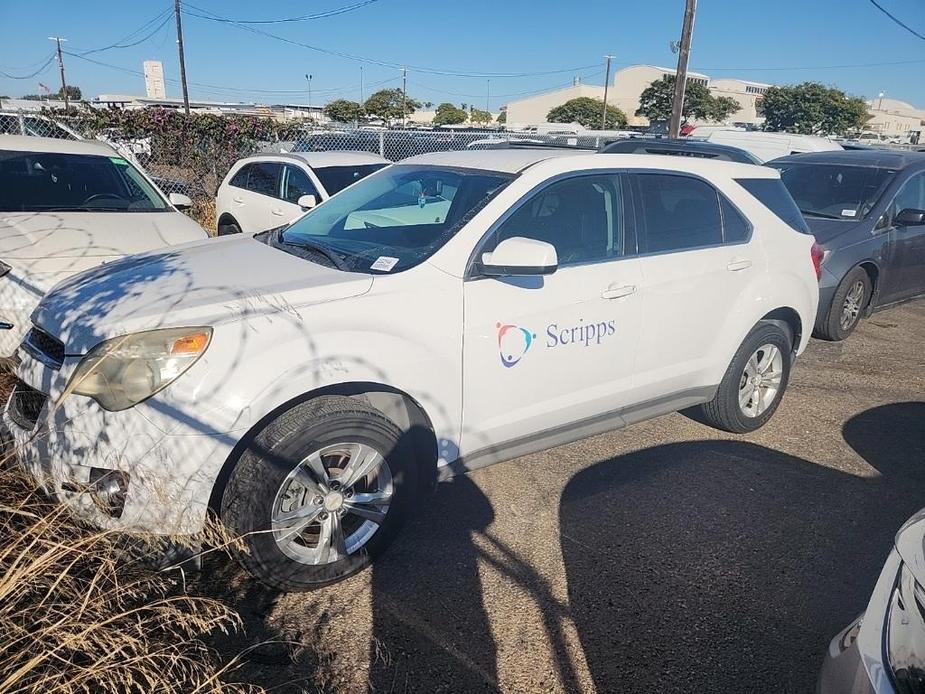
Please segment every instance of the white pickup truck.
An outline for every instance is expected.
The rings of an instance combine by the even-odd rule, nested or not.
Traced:
[[[248,542],[242,563],[264,581],[284,590],[305,590],[342,579],[366,566],[394,538],[405,512],[433,480],[681,409],[696,408],[701,419],[730,432],[747,432],[765,424],[780,404],[794,359],[808,343],[816,311],[819,252],[775,169],[691,158],[524,149],[438,153],[412,158],[372,174],[285,227],[251,237],[241,235],[130,257],[62,283],[42,301],[21,352],[22,364],[4,417],[18,444],[19,458],[65,500],[100,526],[155,533],[195,533],[211,509]]]

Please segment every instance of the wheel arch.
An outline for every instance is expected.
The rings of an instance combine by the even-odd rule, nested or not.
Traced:
[[[856,267],[862,268],[867,274],[871,282],[871,290],[864,310],[868,316],[870,311],[875,305],[875,299],[878,295],[880,284],[879,285],[881,272],[879,266],[875,261],[867,258],[856,265],[847,272],[851,272]]]
[[[794,309],[790,307],[779,307],[765,314],[759,321],[777,323],[788,329],[790,333],[792,347],[795,353],[802,342],[803,334],[803,328],[802,321],[798,312]]]
[[[413,397],[394,387],[379,383],[358,381],[327,385],[296,396],[276,407],[255,423],[237,443],[224,461],[213,486],[209,501],[209,509],[214,513],[219,509],[225,486],[236,462],[259,433],[267,424],[284,412],[304,402],[327,395],[337,395],[361,399],[382,412],[400,428],[404,434],[410,436],[416,459],[420,466],[420,484],[426,489],[430,489],[436,484],[437,476],[438,445],[432,420],[423,407]]]

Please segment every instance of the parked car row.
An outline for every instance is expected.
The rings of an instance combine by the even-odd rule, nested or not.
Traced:
[[[30,302],[67,274],[37,305],[18,354],[17,380],[2,418],[16,443],[20,462],[75,511],[100,527],[158,534],[196,533],[213,512],[247,543],[240,562],[256,577],[282,590],[306,590],[341,580],[367,567],[391,543],[413,505],[437,479],[682,409],[724,432],[743,433],[763,427],[781,404],[793,367],[812,334],[844,339],[864,314],[925,292],[925,155],[835,151],[788,156],[761,167],[719,142],[638,144],[633,153],[586,153],[542,147],[432,153],[392,163],[361,153],[294,153],[246,158],[232,168],[219,191],[219,224],[227,238],[210,239],[178,211],[183,196],[164,197],[146,175],[102,144],[0,136],[0,208],[9,230],[4,292],[30,288]],[[850,681],[857,691],[918,691],[924,658],[922,521],[919,517],[901,531],[865,617],[833,642],[821,685],[838,692]],[[24,310],[2,305],[15,329],[26,330]]]

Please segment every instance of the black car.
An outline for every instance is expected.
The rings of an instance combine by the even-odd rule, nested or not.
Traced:
[[[628,138],[611,142],[601,149],[601,153],[620,153],[653,154],[708,158],[718,160],[761,165],[763,163],[749,152],[736,147],[712,143],[704,141],[684,138],[671,139],[667,138]]]
[[[925,153],[877,150],[815,152],[786,156],[768,163],[781,171],[781,178],[799,207],[823,252],[820,298],[814,334],[827,340],[843,340],[854,330],[860,319],[875,311],[925,294]]]

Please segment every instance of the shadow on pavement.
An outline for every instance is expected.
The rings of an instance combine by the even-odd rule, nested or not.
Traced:
[[[904,403],[874,408],[851,419],[844,427],[844,438],[880,475],[861,479],[753,444],[739,441],[705,441],[658,446],[602,462],[574,476],[561,497],[560,524],[571,611],[597,691],[811,692],[829,639],[864,609],[896,529],[925,502],[925,403]]]

